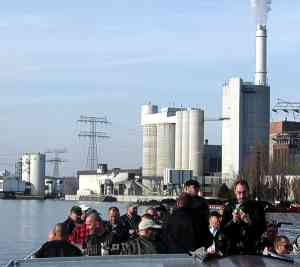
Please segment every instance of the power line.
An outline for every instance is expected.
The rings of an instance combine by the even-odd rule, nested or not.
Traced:
[[[53,158],[48,159],[47,162],[50,162],[48,163],[53,164],[53,177],[60,178],[60,174],[59,170],[60,166],[65,160],[58,156],[60,155],[58,154],[62,154],[67,152],[67,150],[65,149],[55,149],[51,150],[47,150],[45,153],[50,153],[54,154]]]
[[[88,153],[87,158],[87,162],[86,167],[92,170],[96,169],[98,161],[97,140],[97,139],[102,138],[109,138],[110,136],[105,132],[101,131],[97,131],[97,125],[102,124],[102,125],[106,125],[111,124],[107,119],[106,117],[87,116],[81,115],[79,120],[77,122],[82,123],[89,124],[89,131],[82,131],[77,135],[80,137],[87,137],[89,140]]]

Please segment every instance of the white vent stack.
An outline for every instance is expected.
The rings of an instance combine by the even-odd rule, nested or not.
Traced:
[[[256,19],[256,63],[255,84],[260,85],[267,86],[267,26],[266,28],[267,22],[267,17],[268,13],[271,9],[271,0],[251,0],[251,4],[254,10]]]
[[[267,85],[267,32],[266,25],[262,25],[258,24],[256,28],[256,63],[255,84],[257,85]]]

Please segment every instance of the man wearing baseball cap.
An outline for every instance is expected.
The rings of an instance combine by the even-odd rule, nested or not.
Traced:
[[[141,221],[138,226],[138,237],[123,244],[120,255],[135,255],[152,254],[156,254],[165,253],[165,249],[163,244],[155,239],[155,229],[160,229],[161,225],[157,224],[154,220],[144,217]]]

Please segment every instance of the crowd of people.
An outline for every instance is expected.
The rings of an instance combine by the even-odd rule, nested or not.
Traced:
[[[185,183],[184,191],[177,199],[175,208],[170,212],[165,206],[149,207],[142,216],[138,216],[138,206],[132,203],[128,205],[126,214],[121,216],[118,208],[114,206],[109,208],[107,212],[107,220],[103,219],[97,210],[84,206],[73,206],[70,210],[68,217],[65,221],[55,225],[48,235],[48,241],[33,255],[38,258],[48,257],[87,256],[122,255],[131,255],[181,253],[188,254],[203,246],[210,256],[223,256],[237,254],[261,254],[272,253],[276,255],[286,255],[292,253],[292,247],[287,237],[279,235],[275,226],[266,222],[264,209],[260,202],[249,199],[249,187],[246,181],[239,179],[235,183],[233,189],[236,198],[226,203],[223,210],[209,213],[209,208],[206,200],[200,196],[200,184],[194,180],[190,180]],[[299,250],[297,244],[294,244],[294,252]]]

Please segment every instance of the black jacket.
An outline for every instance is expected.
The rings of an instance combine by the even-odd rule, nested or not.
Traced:
[[[157,254],[166,253],[166,249],[162,243],[158,241],[152,240],[146,237],[138,236],[140,237],[134,238],[136,239],[131,239],[127,242],[122,244],[122,248],[120,252],[121,255],[136,255],[153,254]]]
[[[209,231],[208,227],[206,223],[199,223],[195,218],[194,211],[191,209],[184,208],[180,208],[175,210],[168,220],[163,230],[163,240],[167,247],[169,253],[185,253],[196,250],[198,248],[203,246],[207,247],[212,244],[212,236]]]
[[[121,221],[116,225],[113,225],[109,222],[105,222],[105,227],[110,234],[111,242],[112,243],[120,243],[127,242],[129,238],[129,230],[125,224]]]
[[[59,257],[69,257],[82,256],[81,250],[75,246],[66,241],[62,240],[56,240],[52,241],[49,241],[43,244],[41,248],[36,252],[34,256],[37,258]]]
[[[215,244],[215,249],[223,254],[226,254],[227,245],[227,241],[226,237],[222,231],[220,230],[218,230],[215,234],[214,236],[213,234],[213,240]]]
[[[141,220],[141,217],[138,215],[134,215],[131,217],[128,216],[128,214],[125,214],[120,217],[121,222],[128,228],[126,229],[136,229],[134,230],[138,229],[138,226]]]
[[[237,222],[233,222],[232,218],[232,214],[235,209],[237,203],[236,199],[225,204],[225,206],[221,223],[221,229],[225,234],[228,241],[228,245],[227,249],[226,254],[253,254],[257,253],[258,245],[261,236],[265,230],[266,226],[266,222],[264,209],[260,202],[248,200],[241,204],[239,208],[249,216],[251,222],[247,223],[241,221]]]
[[[100,234],[96,234],[88,235],[86,238],[86,247],[85,254],[89,256],[102,256],[103,252],[103,248],[105,248],[109,249],[109,247],[111,243],[111,235],[106,229],[104,232]]]

